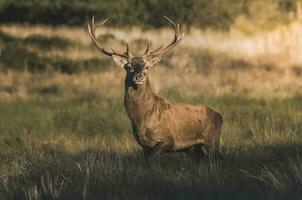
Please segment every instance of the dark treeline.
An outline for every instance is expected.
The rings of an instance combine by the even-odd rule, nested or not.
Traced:
[[[164,21],[160,19],[162,15],[166,15],[176,20],[177,22],[185,24],[189,27],[193,25],[197,27],[206,28],[210,27],[216,29],[227,30],[234,21],[238,15],[252,15],[249,12],[249,7],[255,0],[0,0],[0,23],[25,23],[36,24],[59,25],[81,25],[86,24],[93,14],[99,18],[111,18],[110,26],[138,26],[146,28],[153,27],[163,27]],[[268,0],[278,4],[280,12],[289,12],[295,9],[295,2],[298,0]]]

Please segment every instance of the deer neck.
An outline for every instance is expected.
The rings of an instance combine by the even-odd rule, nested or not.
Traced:
[[[134,85],[131,81],[125,80],[125,96],[124,101],[126,110],[131,120],[135,122],[139,122],[143,120],[147,115],[151,113],[153,108],[155,104],[155,97],[154,92],[153,94],[150,84],[148,76],[144,84],[137,86],[139,85]]]

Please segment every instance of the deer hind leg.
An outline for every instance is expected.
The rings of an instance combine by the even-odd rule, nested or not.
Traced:
[[[192,147],[186,152],[190,159],[197,163],[201,163],[200,162],[208,157],[208,154],[206,150],[205,149],[203,144],[197,144],[199,145],[195,145]]]
[[[221,133],[222,129],[223,119],[221,115],[222,114],[216,113],[215,112],[215,116],[214,118],[216,126],[214,129],[215,138],[214,143],[214,156],[219,159],[222,159],[223,158],[222,155],[219,150],[219,146]]]
[[[155,146],[150,149],[144,151],[145,162],[146,162],[147,167],[150,167],[151,162],[157,157],[166,152],[172,149],[174,145],[174,144],[173,140],[169,139],[161,142],[158,142]]]
[[[205,146],[210,158],[212,159],[219,160],[223,157],[222,156],[219,150],[219,146],[221,133],[223,120],[222,116],[218,113],[214,113],[213,118],[213,125],[210,136],[207,141]]]
[[[216,137],[214,140],[210,141],[203,146],[203,151],[207,158],[217,160],[221,160],[222,158],[222,156],[219,150],[219,136],[218,139]]]
[[[204,151],[208,158],[216,160],[221,160],[223,158],[222,155],[219,150],[219,137],[216,141],[216,139],[213,141],[205,145],[204,146]]]
[[[209,142],[203,146],[203,149],[204,153],[207,157],[208,158],[212,159],[213,158],[215,159],[220,157],[221,153],[220,155],[219,148],[219,143],[215,141],[211,141]]]

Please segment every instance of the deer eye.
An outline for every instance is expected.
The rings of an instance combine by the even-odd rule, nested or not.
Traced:
[[[131,72],[135,71],[134,70],[131,64],[129,63],[128,62],[125,66],[125,69]]]
[[[130,63],[126,63],[128,64],[125,64],[124,68],[126,69],[130,69],[132,67]]]

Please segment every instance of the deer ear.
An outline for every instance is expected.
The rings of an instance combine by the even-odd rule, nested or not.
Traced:
[[[157,57],[150,57],[145,60],[146,64],[150,67],[151,67],[160,62],[161,61],[161,57],[159,56]]]
[[[127,64],[128,60],[129,59],[116,55],[112,55],[113,60],[118,67],[124,68],[125,64]]]

